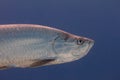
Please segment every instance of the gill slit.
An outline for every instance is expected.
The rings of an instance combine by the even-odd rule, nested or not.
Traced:
[[[58,35],[57,37],[52,40],[52,48],[55,54],[58,54],[56,50],[55,49],[55,41],[61,36]]]

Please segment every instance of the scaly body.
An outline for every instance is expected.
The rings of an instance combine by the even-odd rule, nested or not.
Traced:
[[[76,49],[80,46],[78,44],[76,48],[75,47],[75,45],[78,39],[80,39],[80,37],[78,36],[73,35],[69,33],[57,29],[44,26],[28,24],[12,24],[10,25],[0,25],[0,67],[1,69],[5,68],[16,67],[32,67],[41,66],[45,65],[56,64],[73,61],[79,59],[74,57],[73,58],[71,57],[75,54],[72,54],[76,51],[71,49],[74,48]],[[92,46],[93,44],[93,41],[89,39],[81,37],[82,40],[85,40],[91,42],[92,44],[90,44],[89,48],[88,48],[86,53],[78,57],[80,58],[84,56]],[[64,60],[63,59],[67,58],[68,56],[68,59]],[[73,51],[73,52],[71,55],[70,53]],[[73,43],[68,43],[71,42]]]

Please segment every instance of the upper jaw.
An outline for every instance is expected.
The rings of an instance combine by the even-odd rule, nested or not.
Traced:
[[[89,41],[88,46],[86,53],[88,53],[89,50],[93,47],[94,43],[93,39],[92,41]]]

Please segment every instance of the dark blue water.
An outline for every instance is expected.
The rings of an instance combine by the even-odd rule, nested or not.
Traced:
[[[62,29],[71,33],[78,35],[85,36],[91,38],[95,40],[95,44],[94,46],[87,56],[77,61],[76,61],[69,63],[58,65],[49,66],[31,69],[12,69],[0,71],[0,80],[120,80],[120,5],[120,1],[118,0],[0,0],[0,24],[22,23],[39,24],[43,25],[52,26],[56,28]]]

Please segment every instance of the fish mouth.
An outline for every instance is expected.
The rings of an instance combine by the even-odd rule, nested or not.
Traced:
[[[88,47],[85,53],[87,54],[91,48],[92,48],[94,44],[94,40],[89,39],[88,43]]]
[[[85,53],[87,54],[91,48],[92,48],[94,44],[94,40],[87,38],[85,38],[87,43],[88,43],[88,48],[87,48]]]

